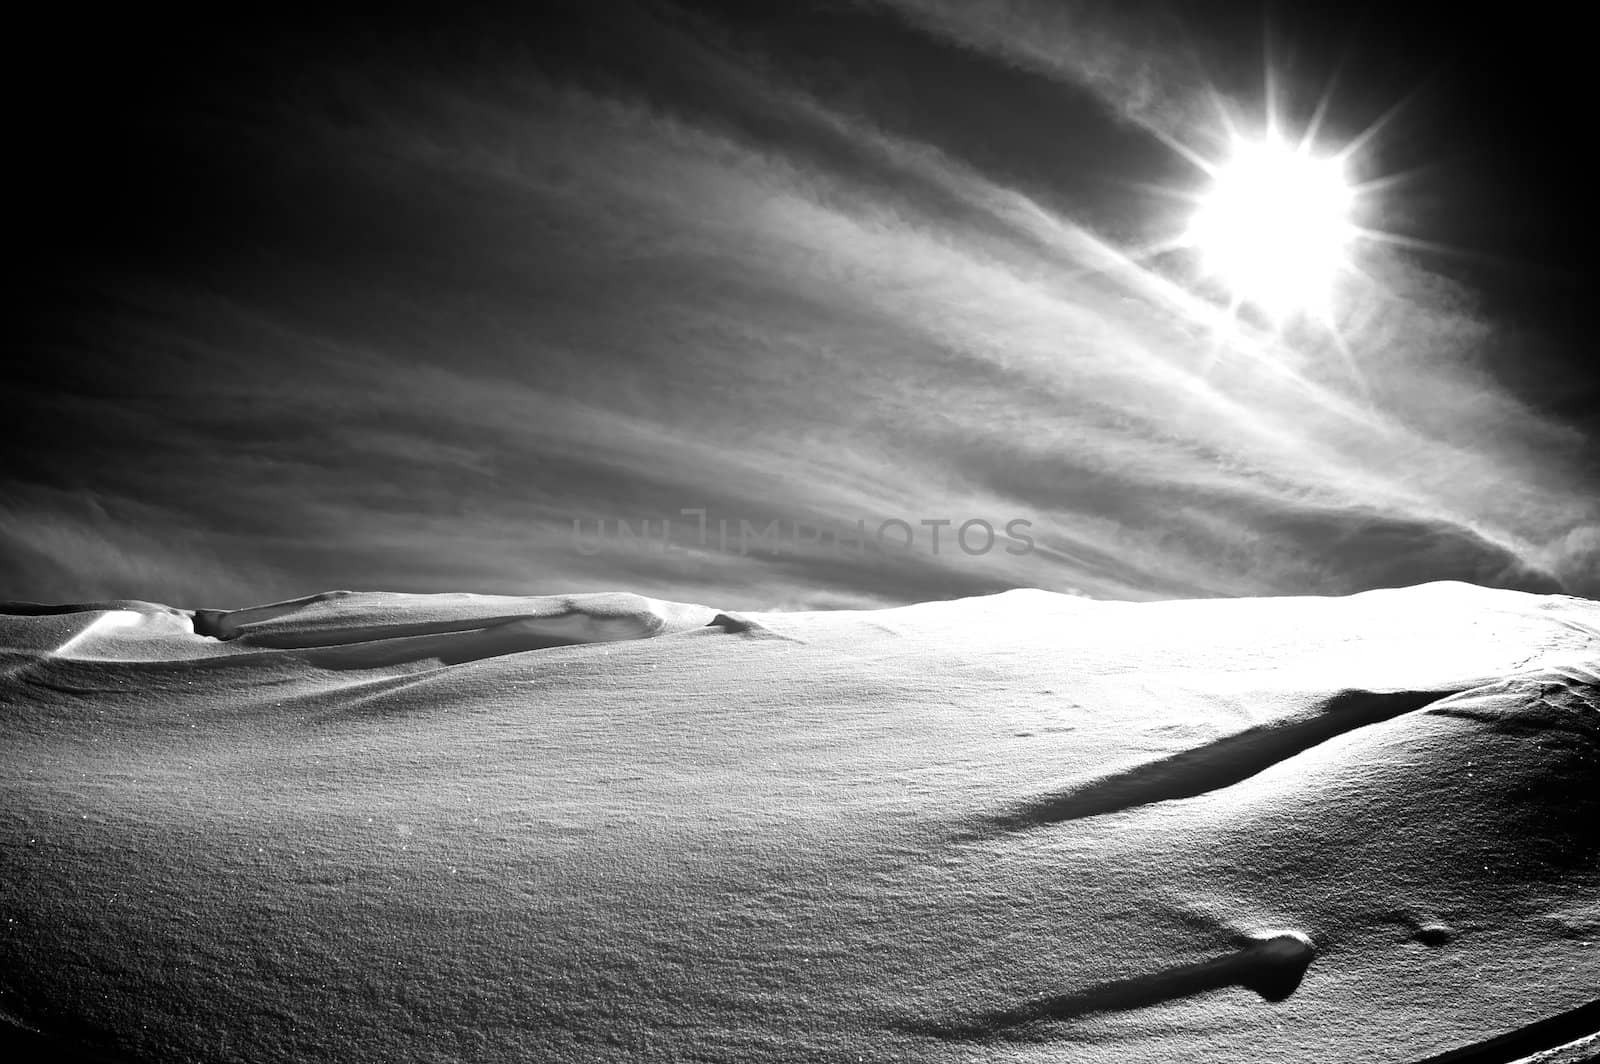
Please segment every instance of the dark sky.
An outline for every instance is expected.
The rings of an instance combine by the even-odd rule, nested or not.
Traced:
[[[0,472],[0,599],[136,598],[226,607],[334,588],[525,593],[621,589],[731,606],[867,605],[1038,586],[1108,598],[1336,592],[1440,578],[1600,595],[1596,380],[1588,344],[1590,62],[1581,29],[1534,5],[1489,19],[1459,5],[1053,3],[1042,0],[897,0],[769,4],[605,1],[380,17],[285,13],[200,22],[134,10],[97,21],[62,12],[19,28],[9,69],[18,337],[6,362],[8,448]],[[1331,331],[1301,323],[1277,335],[1249,314],[1227,335],[1183,254],[1141,255],[1179,231],[1200,176],[1172,143],[1214,159],[1221,148],[1217,101],[1247,124],[1260,117],[1268,66],[1285,123],[1301,129],[1326,91],[1322,143],[1338,148],[1389,115],[1351,161],[1374,185],[1363,218],[1409,243],[1362,245]],[[959,550],[954,529],[975,520],[999,530],[989,550]],[[779,542],[738,535],[778,521]],[[621,539],[618,519],[656,541]]]

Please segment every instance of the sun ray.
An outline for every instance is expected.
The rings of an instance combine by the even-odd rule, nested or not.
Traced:
[[[1230,143],[1239,139],[1241,134],[1232,114],[1221,95],[1213,85],[1208,84],[1205,90],[1217,113],[1219,126],[1223,132],[1226,141]]]
[[[1279,88],[1276,73],[1270,57],[1270,44],[1266,67],[1264,91],[1265,105],[1266,136],[1268,140],[1275,141],[1279,138]]]
[[[1340,159],[1348,159],[1364,151],[1373,140],[1410,107],[1414,104],[1423,89],[1419,86],[1387,108],[1344,146],[1339,153]]]
[[[1420,166],[1404,170],[1395,171],[1379,177],[1371,178],[1357,183],[1352,186],[1357,195],[1365,197],[1383,194],[1404,186],[1419,179],[1429,168]]]
[[[1369,414],[1376,414],[1375,398],[1368,380],[1362,372],[1351,347],[1341,331],[1330,322],[1328,330],[1336,349],[1340,353],[1341,360],[1357,390],[1361,401]]]
[[[1320,94],[1312,115],[1300,140],[1300,152],[1309,153],[1315,145],[1330,106],[1334,91],[1342,72],[1344,61],[1342,57]]]
[[[1174,136],[1158,129],[1152,131],[1155,137],[1165,146],[1208,176],[1214,176],[1216,172],[1216,165],[1197,152],[1185,145]]]
[[[1367,227],[1356,227],[1355,232],[1357,237],[1372,242],[1412,250],[1417,250],[1457,258],[1486,258],[1467,249],[1453,245],[1385,230],[1374,229]]]

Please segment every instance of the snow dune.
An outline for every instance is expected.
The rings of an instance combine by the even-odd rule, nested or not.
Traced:
[[[1031,591],[873,611],[736,614],[625,594],[525,597],[335,593],[238,611],[184,610],[139,601],[0,610],[0,1011],[15,1043],[87,1059],[142,1061],[856,1061],[1510,1061],[1600,1030],[1600,603],[1446,583],[1339,597],[1116,603]]]

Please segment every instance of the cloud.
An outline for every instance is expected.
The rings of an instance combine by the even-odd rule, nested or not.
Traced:
[[[925,130],[927,139],[796,72],[732,32],[654,15],[588,41],[595,67],[484,39],[468,63],[420,65],[406,52],[319,59],[218,134],[250,161],[263,215],[237,218],[236,241],[198,265],[122,272],[52,339],[50,375],[23,394],[36,455],[14,463],[0,485],[22,504],[6,530],[11,576],[40,597],[129,596],[226,605],[340,587],[542,593],[619,588],[734,607],[905,601],[1032,585],[1113,597],[1343,591],[1441,574],[1525,586],[1574,569],[1550,553],[1597,517],[1578,491],[1577,438],[1532,416],[1473,364],[1500,334],[1450,288],[1397,260],[1345,324],[1345,352],[1323,336],[1217,332],[1211,307],[1012,174],[1027,166],[962,156],[974,129]],[[885,520],[1031,521],[1031,552],[840,551],[815,543],[776,553],[630,543],[584,552],[573,526],[678,520],[701,508],[712,523],[877,529]],[[1077,77],[1108,87],[1125,74],[1141,121],[1165,107],[1152,52],[1107,30],[1074,46],[1103,65]],[[1024,34],[1033,8],[1010,4],[991,32]],[[81,499],[122,500],[93,512]]]
[[[1217,118],[1217,102],[1205,91],[1206,77],[1196,50],[1182,47],[1188,30],[1173,7],[1161,4],[1029,0],[879,0],[914,23],[962,44],[1050,77],[1069,80],[1096,93],[1114,115],[1166,135],[1213,125]]]
[[[256,594],[271,575],[254,562],[249,544],[223,542],[190,524],[188,514],[143,500],[45,489],[18,491],[13,488],[0,497],[0,581],[6,599],[45,602],[95,601],[116,599],[171,600],[187,605],[233,601]]]

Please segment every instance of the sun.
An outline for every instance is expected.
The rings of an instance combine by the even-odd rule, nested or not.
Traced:
[[[1298,313],[1326,313],[1336,277],[1347,264],[1348,247],[1358,231],[1351,218],[1356,192],[1345,176],[1342,156],[1316,158],[1303,143],[1297,147],[1270,137],[1256,141],[1235,140],[1229,158],[1210,169],[1211,185],[1201,194],[1183,241],[1199,253],[1203,270],[1226,285],[1237,301],[1252,303],[1276,318]]]

